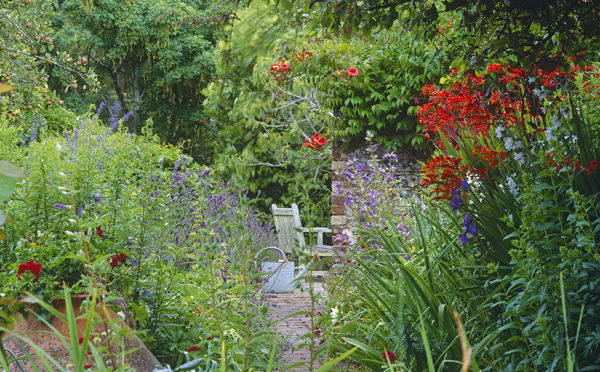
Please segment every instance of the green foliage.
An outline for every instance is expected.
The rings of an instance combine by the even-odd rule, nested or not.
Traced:
[[[584,1],[575,9],[571,0],[553,0],[533,1],[455,0],[445,1],[433,0],[417,2],[406,0],[391,1],[383,0],[368,0],[359,2],[350,0],[331,1],[321,0],[305,0],[297,4],[299,11],[309,14],[327,28],[349,34],[360,32],[369,33],[391,28],[399,22],[404,26],[413,26],[424,32],[425,38],[429,38],[437,33],[446,16],[461,19],[460,23],[456,23],[465,33],[461,41],[453,40],[448,46],[453,55],[460,56],[478,66],[487,59],[510,58],[512,62],[530,65],[535,62],[547,71],[552,71],[556,66],[556,53],[574,55],[582,50],[593,50],[598,43],[599,19],[599,4],[593,1]],[[283,9],[289,1],[273,1]]]
[[[335,281],[330,306],[336,309],[323,320],[332,351],[347,350],[353,346],[360,348],[350,357],[371,370],[385,370],[384,352],[391,351],[398,357],[393,366],[400,370],[423,370],[429,367],[429,357],[438,370],[452,370],[454,360],[460,360],[461,352],[451,310],[456,310],[468,317],[472,310],[467,304],[471,301],[481,300],[481,296],[473,291],[480,279],[476,257],[465,254],[457,238],[461,230],[461,220],[446,206],[423,199],[405,197],[394,174],[396,159],[389,153],[379,158],[374,151],[369,162],[352,160],[348,161],[339,186],[353,217],[348,226],[337,239],[337,243],[349,249],[347,260],[341,269],[342,275]]]
[[[0,81],[7,82],[17,89],[0,98],[0,108],[2,119],[6,118],[10,124],[21,128],[27,138],[34,127],[44,120],[49,129],[58,130],[68,126],[69,121],[64,119],[71,114],[62,108],[63,102],[57,92],[72,90],[72,85],[78,82],[82,89],[87,92],[95,89],[98,83],[95,75],[88,65],[73,63],[73,59],[69,50],[60,50],[55,47],[55,30],[50,24],[50,20],[58,15],[53,0],[40,0],[38,1],[10,1],[0,4],[0,74]]]
[[[135,113],[129,129],[139,134],[146,119],[151,117],[154,121],[156,131],[161,138],[172,143],[184,142],[186,151],[198,159],[208,160],[211,155],[210,139],[213,134],[201,106],[204,97],[201,91],[213,77],[214,67],[211,57],[220,22],[207,1],[190,0],[182,1],[177,0],[141,1],[105,1],[92,6],[80,1],[64,1],[60,6],[62,15],[53,19],[56,30],[57,48],[64,50],[84,50],[77,63],[85,58],[98,74],[104,85],[98,95],[87,95],[79,89],[65,95],[65,102],[76,106],[77,111],[87,110],[88,104],[103,101],[120,100],[127,112],[132,109]]]
[[[24,169],[27,177],[16,184],[16,189],[6,208],[17,223],[8,230],[9,239],[0,250],[2,292],[16,299],[26,291],[49,300],[54,298],[59,283],[71,286],[73,291],[84,292],[87,284],[94,285],[100,276],[110,299],[122,304],[121,309],[130,325],[137,326],[143,339],[161,361],[176,366],[184,363],[191,353],[202,357],[209,364],[220,359],[240,369],[261,368],[268,358],[271,333],[264,331],[264,309],[252,301],[255,291],[250,260],[256,250],[273,244],[274,237],[269,226],[259,221],[237,187],[224,183],[208,169],[202,169],[171,146],[161,146],[148,123],[140,137],[118,129],[114,132],[105,126],[94,116],[88,115],[61,136],[42,131],[38,139],[22,149],[17,141],[3,141],[1,153],[7,154]],[[27,261],[42,265],[39,279],[20,266]],[[14,134],[14,127],[1,127],[3,134]],[[195,344],[203,350],[187,353],[187,349]]]
[[[253,2],[248,8],[238,13],[240,21],[236,22],[227,41],[219,42],[215,63],[217,67],[217,80],[206,88],[205,109],[219,129],[214,162],[215,168],[225,176],[231,177],[248,186],[250,192],[254,194],[261,192],[259,208],[268,214],[272,203],[287,205],[298,203],[302,205],[303,220],[319,225],[327,225],[329,212],[329,146],[319,152],[306,148],[300,148],[304,139],[309,139],[316,131],[327,137],[323,118],[324,114],[319,109],[321,102],[318,92],[311,91],[308,85],[287,83],[277,87],[268,71],[270,66],[300,47],[309,36],[314,34],[314,25],[301,25],[285,13],[281,14],[259,2]]]
[[[436,81],[447,72],[447,67],[453,57],[445,45],[445,39],[441,36],[433,40],[424,40],[419,32],[394,27],[370,37],[353,37],[347,40],[326,40],[322,43],[314,45],[316,55],[314,59],[307,62],[303,77],[326,94],[325,108],[334,114],[335,120],[330,119],[335,139],[344,142],[346,147],[351,147],[362,141],[367,131],[374,133],[376,141],[391,150],[397,151],[401,148],[407,147],[419,150],[426,148],[425,138],[420,135],[421,127],[415,115],[422,86]],[[359,71],[357,76],[348,75],[347,70],[353,67]]]

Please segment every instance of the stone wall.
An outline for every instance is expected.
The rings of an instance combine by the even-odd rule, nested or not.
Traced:
[[[368,161],[369,153],[365,150],[369,144],[366,143],[356,149],[348,151],[342,151],[339,144],[334,143],[332,150],[332,168],[331,225],[333,236],[333,245],[335,261],[338,263],[345,261],[345,247],[336,243],[335,236],[347,228],[350,216],[347,209],[344,204],[345,197],[339,194],[334,184],[339,178],[336,173],[343,171],[347,160],[357,158],[360,160]],[[398,160],[396,176],[402,180],[401,184],[404,192],[412,192],[418,189],[420,182],[420,167],[418,162],[425,160],[426,154],[422,153],[418,153],[410,149],[406,149],[396,153]]]

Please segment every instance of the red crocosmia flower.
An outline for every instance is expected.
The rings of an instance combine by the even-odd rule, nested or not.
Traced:
[[[103,231],[99,225],[97,228],[96,226],[96,235],[100,237],[104,237]]]
[[[112,268],[113,268],[119,265],[125,261],[128,257],[126,254],[122,253],[121,254],[114,256],[109,264],[111,267]]]
[[[393,351],[389,350],[383,353],[382,352],[382,357],[385,362],[394,363],[395,363],[396,359],[397,359],[396,355]]]
[[[88,369],[92,368],[92,365],[90,364],[86,364],[82,367],[84,367],[84,369]]]
[[[358,71],[355,67],[350,67],[349,69],[348,67],[347,73],[352,76],[357,76],[359,72]]]
[[[202,349],[199,346],[195,345],[192,346],[187,349],[188,352],[199,351]]]
[[[41,264],[37,264],[33,261],[30,261],[24,264],[20,264],[18,267],[18,280],[21,280],[21,275],[25,273],[26,271],[30,271],[35,277],[34,282],[38,281],[40,276],[41,266]]]

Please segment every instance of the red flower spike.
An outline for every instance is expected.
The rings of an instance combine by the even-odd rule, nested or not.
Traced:
[[[187,349],[188,353],[189,352],[199,351],[202,350],[199,346],[195,345],[192,346]]]

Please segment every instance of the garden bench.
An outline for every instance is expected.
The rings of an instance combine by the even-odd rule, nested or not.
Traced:
[[[323,237],[325,233],[331,233],[331,229],[324,227],[303,227],[301,221],[298,207],[295,203],[289,208],[281,208],[274,204],[272,206],[272,212],[278,239],[279,248],[287,254],[301,253],[306,254],[316,254],[320,258],[333,256],[333,246],[323,244]],[[304,233],[317,233],[317,238],[316,243],[311,246],[307,246]]]

